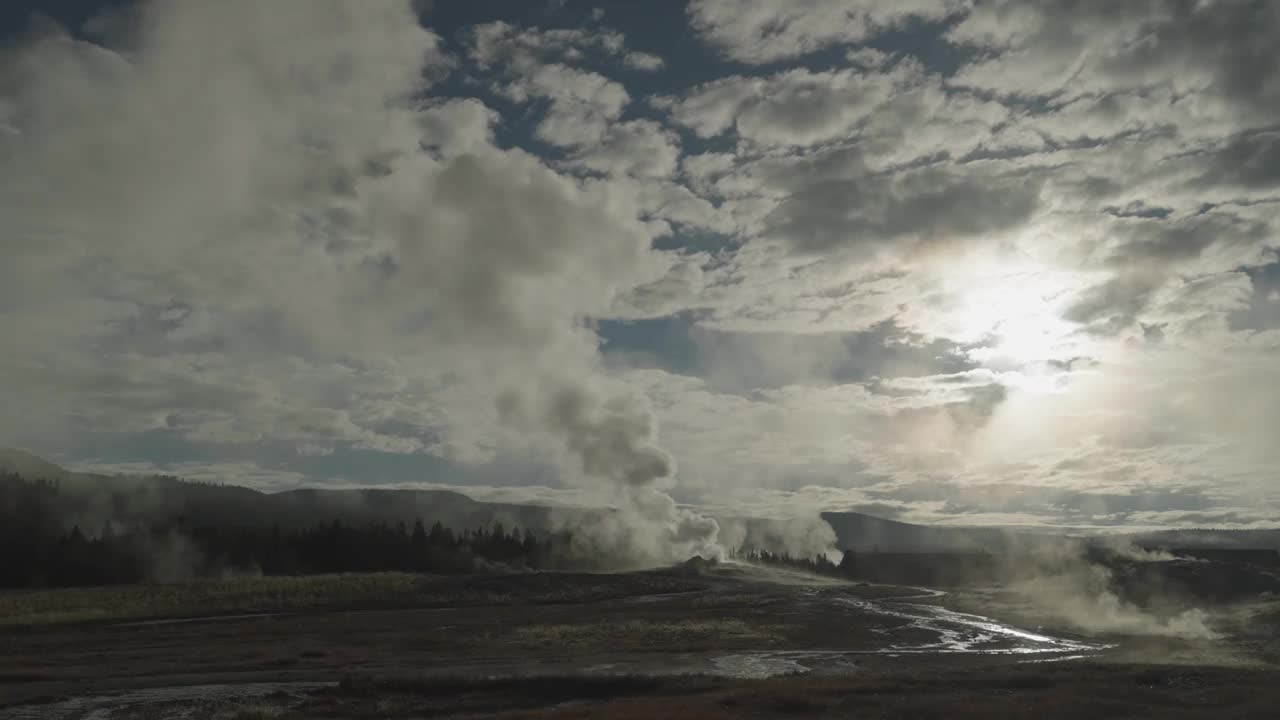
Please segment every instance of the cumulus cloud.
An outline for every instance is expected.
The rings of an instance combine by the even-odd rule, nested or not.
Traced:
[[[656,71],[662,69],[665,65],[665,61],[659,56],[649,53],[637,51],[633,51],[627,53],[624,57],[624,61],[627,66],[637,70],[648,71]]]
[[[540,65],[528,74],[518,76],[500,88],[503,94],[514,101],[523,103],[535,98],[545,98],[551,103],[536,131],[538,138],[553,145],[574,146],[597,142],[603,137],[611,123],[619,118],[630,97],[622,85],[597,73],[580,70],[561,64]]]
[[[584,53],[591,51],[613,56],[626,53],[625,38],[620,32],[598,28],[589,30],[573,28],[545,29],[533,27],[522,27],[503,21],[496,21],[468,28],[469,44],[467,54],[469,59],[483,69],[489,69],[504,65],[512,67],[519,71],[525,71],[544,63],[560,61],[575,62],[584,59]]]
[[[571,157],[570,164],[590,170],[614,176],[633,176],[645,178],[665,178],[674,175],[680,154],[680,146],[678,137],[655,122],[646,120],[633,120],[614,124],[609,127],[597,143],[579,149]]]
[[[574,318],[594,305],[604,308],[646,251],[649,237],[625,199],[603,187],[582,188],[525,153],[499,151],[489,143],[494,114],[475,100],[418,103],[423,68],[443,64],[436,37],[413,22],[407,6],[388,2],[358,13],[344,6],[290,6],[265,14],[248,2],[212,8],[195,2],[146,7],[143,30],[126,48],[91,44],[50,29],[20,45],[4,72],[14,132],[3,142],[12,191],[5,194],[7,334],[28,338],[20,354],[8,356],[9,377],[36,377],[42,389],[73,396],[80,372],[108,376],[93,381],[122,425],[161,426],[216,440],[328,438],[401,451],[421,450],[441,428],[405,427],[406,437],[387,437],[355,423],[348,408],[312,395],[255,426],[267,407],[256,398],[280,393],[266,382],[242,392],[226,392],[245,381],[235,370],[252,361],[276,380],[295,362],[302,368],[347,355],[389,370],[388,352],[409,351],[436,358],[443,373],[459,352],[437,345],[443,339],[495,347],[513,342],[590,359],[592,343],[576,330]],[[558,276],[588,278],[576,292],[547,294],[538,289]],[[91,341],[102,347],[94,367],[77,364],[71,351]],[[259,25],[263,33],[217,38],[210,28]],[[184,345],[197,353],[189,363],[168,359]],[[51,300],[57,317],[26,311]],[[208,389],[187,398],[168,383]],[[243,52],[225,53],[224,40],[242,44]],[[431,384],[428,372],[401,381]],[[41,358],[63,358],[38,370]],[[46,281],[30,282],[37,267]]]
[[[282,445],[312,455],[337,447],[386,453],[432,453],[463,462],[482,460],[504,447],[561,447],[579,461],[580,477],[626,501],[616,519],[634,543],[614,549],[632,562],[664,561],[715,549],[716,523],[676,506],[656,481],[670,481],[675,465],[657,443],[654,420],[626,392],[595,385],[596,341],[584,319],[608,311],[617,293],[650,280],[652,235],[632,192],[606,183],[578,182],[528,152],[494,146],[495,112],[476,100],[423,98],[429,69],[450,66],[435,35],[416,24],[408,3],[385,2],[357,10],[343,3],[291,3],[267,11],[253,3],[184,3],[142,5],[124,45],[94,44],[52,29],[14,50],[17,62],[5,65],[6,105],[13,130],[0,147],[15,188],[2,199],[7,242],[5,335],[29,340],[2,362],[16,402],[61,431],[165,432],[203,446]],[[512,76],[503,91],[517,99],[544,97],[552,104],[536,135],[553,144],[581,145],[603,136],[628,99],[620,84],[555,62]],[[670,141],[655,124],[620,124],[613,152],[578,157],[583,166],[639,175],[668,174],[675,168],[674,148],[656,158],[627,144]],[[111,312],[57,313],[66,327],[36,338],[21,325],[44,319],[22,311],[44,299]],[[534,412],[516,413],[500,398],[518,398]],[[21,418],[6,414],[7,429],[22,437]],[[22,279],[38,269],[47,279],[40,286]]]

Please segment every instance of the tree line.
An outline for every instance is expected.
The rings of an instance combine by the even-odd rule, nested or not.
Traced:
[[[585,557],[569,532],[534,532],[500,524],[457,530],[440,524],[373,521],[360,524],[334,519],[299,527],[260,523],[233,527],[205,522],[189,523],[180,511],[205,507],[208,497],[170,506],[167,515],[123,521],[99,518],[81,502],[69,503],[58,481],[25,478],[12,472],[0,472],[0,589],[102,585],[241,575],[298,575],[330,573],[399,571],[449,574],[492,571],[601,569],[601,558]],[[733,549],[735,560],[782,566],[822,575],[852,575],[849,557],[839,566],[824,556],[805,557],[752,548]],[[119,498],[108,504],[120,511]],[[185,487],[203,487],[172,479]],[[113,516],[109,507],[98,514]]]
[[[806,556],[794,556],[786,552],[774,552],[750,548],[735,550],[731,555],[733,559],[760,564],[786,567],[818,575],[835,576],[842,576],[841,566],[833,562],[825,555],[821,554],[810,557]]]
[[[358,526],[333,519],[307,528],[188,526],[183,518],[122,527],[107,518],[97,528],[65,527],[66,519],[58,516],[59,483],[42,479],[28,480],[14,473],[0,473],[0,588],[22,588],[115,584],[241,574],[293,575],[350,572],[401,571],[439,573],[464,573],[485,570],[560,569],[567,561],[573,538],[567,533],[540,533],[495,525],[457,531],[439,524],[374,522]]]

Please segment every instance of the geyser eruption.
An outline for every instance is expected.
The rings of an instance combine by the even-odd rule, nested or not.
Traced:
[[[631,564],[716,553],[717,523],[677,507],[661,486],[674,475],[674,461],[656,445],[655,421],[645,401],[600,388],[598,342],[583,319],[609,316],[619,293],[654,282],[667,262],[653,250],[656,226],[633,189],[563,171],[533,154],[494,142],[500,114],[479,101],[459,99],[432,87],[458,63],[408,0],[362,4],[330,0],[175,2],[147,2],[101,19],[102,44],[57,30],[35,36],[0,61],[0,153],[13,168],[0,211],[16,228],[49,228],[64,241],[49,243],[43,229],[17,241],[53,283],[6,283],[68,307],[100,307],[107,288],[136,292],[119,305],[146,321],[123,323],[139,333],[114,336],[112,347],[138,349],[163,336],[196,366],[247,368],[251,382],[234,381],[234,404],[191,413],[181,394],[166,406],[179,434],[259,439],[278,430],[301,446],[437,454],[458,463],[482,462],[506,439],[490,425],[494,388],[521,388],[498,403],[504,418],[559,437],[587,475],[609,488],[615,511],[574,535]],[[169,360],[130,352],[110,356],[112,368],[159,367]],[[185,101],[192,78],[212,77],[198,108]],[[70,350],[95,331],[50,334]],[[79,276],[89,267],[109,269],[108,280],[82,283]],[[40,388],[16,406],[48,407]],[[147,384],[149,397],[168,399],[171,386]],[[276,389],[300,374],[303,393]],[[71,162],[89,147],[96,162]],[[47,382],[57,392],[77,383]],[[171,375],[138,370],[140,379]]]
[[[614,511],[599,516],[597,521],[572,527],[578,548],[621,565],[653,565],[683,561],[694,555],[715,559],[725,555],[717,540],[719,528],[716,520],[678,506],[660,485],[675,478],[676,460],[657,444],[657,420],[644,397],[630,394],[608,394],[584,382],[559,382],[541,384],[539,389],[510,390],[499,397],[498,408],[504,421],[524,428],[544,430],[561,439],[567,449],[577,458],[586,477],[603,480]]]

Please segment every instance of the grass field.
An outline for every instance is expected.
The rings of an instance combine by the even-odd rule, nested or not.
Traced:
[[[553,624],[533,624],[514,628],[509,637],[514,646],[575,648],[599,646],[604,642],[618,643],[630,648],[642,647],[646,645],[698,647],[708,643],[756,642],[761,647],[770,647],[782,641],[785,630],[784,626],[749,623],[739,619],[721,619],[654,621],[636,619],[605,623],[598,622]]]
[[[178,583],[27,591],[0,593],[0,626],[33,625],[88,621],[197,616],[209,614],[290,611],[375,602],[382,604],[409,604],[437,599],[435,585],[431,577],[396,573],[375,574],[197,580]]]
[[[542,603],[585,602],[649,592],[676,592],[697,587],[677,579],[640,575],[631,576],[624,587],[615,576],[553,573],[518,576],[517,587],[500,576],[436,576],[400,573],[371,573],[290,577],[248,577],[219,580],[195,580],[177,583],[0,592],[0,627],[47,625],[65,623],[195,617],[210,615],[356,608],[379,609]]]
[[[1272,717],[1280,702],[1280,673],[1266,664],[1275,648],[1275,606],[1265,602],[1237,611],[1240,636],[1211,641],[1116,636],[1072,659],[1056,655],[905,653],[901,649],[992,629],[939,621],[944,611],[912,615],[903,603],[872,613],[857,598],[921,597],[918,589],[776,581],[769,571],[756,578],[743,571],[693,573],[678,569],[612,574],[541,573],[458,576],[387,574],[260,578],[0,594],[0,704],[53,712],[52,702],[104,695],[119,708],[133,707],[114,693],[188,686],[228,688],[221,700],[167,706],[191,720],[422,717],[578,718],[929,717],[981,718],[1186,717]],[[244,688],[255,683],[332,683],[353,672],[362,676],[333,688],[247,698]],[[810,675],[747,681],[760,663],[775,663],[769,672],[807,671]],[[163,718],[138,704],[138,712],[101,717]],[[83,710],[68,706],[67,713],[19,717],[83,718]],[[999,606],[975,608],[1000,618]],[[1017,647],[1012,639],[990,647]],[[718,672],[742,679],[707,677]]]

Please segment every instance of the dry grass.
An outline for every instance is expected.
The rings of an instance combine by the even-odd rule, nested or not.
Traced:
[[[251,705],[232,710],[217,720],[276,720],[286,715],[286,709],[268,705]]]
[[[46,590],[0,593],[0,626],[53,624],[57,623],[175,617],[195,617],[209,614],[290,611],[367,603],[402,603],[434,599],[433,579],[427,576],[396,573],[198,580],[178,583]]]
[[[758,608],[770,600],[761,597],[761,593],[747,593],[720,593],[701,595],[691,599],[688,603],[690,607],[696,609],[716,609],[721,610],[737,608]]]
[[[1201,717],[1272,718],[1280,696],[1276,673],[1132,666],[1095,666],[1087,665],[942,671],[925,667],[917,670],[830,677],[790,677],[759,681],[733,681],[694,676],[663,678],[637,676],[520,678],[503,680],[449,679],[414,681],[345,681],[339,689],[321,693],[297,707],[281,711],[280,720],[319,718],[349,720],[392,717],[555,718],[671,719],[814,718],[946,718],[984,720],[1031,717],[1047,720],[1106,717],[1197,718]]]
[[[588,602],[652,593],[683,592],[701,587],[688,580],[640,574],[601,575],[553,573],[494,575],[436,576],[389,572],[379,573],[196,580],[177,583],[0,592],[0,627],[84,622],[196,617],[211,615],[332,609],[388,609],[506,605],[535,605]]]
[[[578,649],[588,646],[636,647],[656,645],[667,646],[686,646],[711,642],[722,642],[726,643],[752,641],[769,645],[782,641],[785,628],[781,626],[750,624],[741,620],[693,620],[659,621],[638,619],[615,622],[596,622],[572,624],[537,624],[515,627],[507,639],[518,646],[535,647],[567,647]]]

